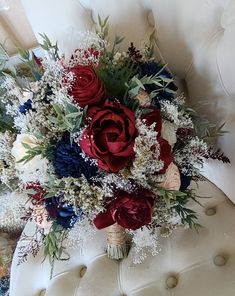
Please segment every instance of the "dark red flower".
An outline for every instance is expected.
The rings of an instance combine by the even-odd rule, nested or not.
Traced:
[[[170,145],[167,140],[163,139],[161,136],[162,123],[161,114],[159,109],[155,107],[151,107],[152,111],[142,116],[141,119],[143,119],[146,125],[149,126],[153,124],[154,123],[156,123],[155,127],[155,131],[158,132],[156,141],[157,140],[160,146],[160,158],[164,163],[164,167],[157,173],[163,174],[167,171],[166,170],[170,164],[173,160],[172,149]]]
[[[39,68],[42,68],[43,67],[42,62],[42,58],[37,57],[34,53],[33,51],[32,54],[32,58],[33,60]]]
[[[126,166],[130,160],[130,159],[134,157],[134,142],[138,132],[135,125],[135,113],[123,105],[111,103],[106,103],[102,108],[90,108],[89,112],[89,116],[91,116],[91,122],[84,132],[80,141],[80,146],[84,152],[93,158],[97,159],[99,168],[111,172],[117,172]],[[97,112],[93,112],[94,109]]]
[[[94,48],[88,48],[88,49],[84,51],[84,55],[86,59],[87,57],[87,59],[91,57],[95,57],[93,58],[98,59],[101,54],[101,52]]]
[[[161,114],[159,109],[154,107],[149,108],[147,109],[152,109],[152,111],[148,113],[141,116],[141,119],[144,120],[145,124],[148,126],[153,125],[151,124],[156,123],[155,127],[155,131],[159,132],[158,133],[158,138],[161,134],[162,124]]]
[[[36,192],[35,193],[31,195],[32,203],[34,204],[41,203],[46,192],[45,191],[42,187],[39,182],[34,182],[36,183],[31,182],[33,183],[27,183],[25,186],[25,187],[28,191],[28,189],[32,189]]]
[[[35,191],[40,190],[42,190],[42,187],[40,183],[38,182],[28,182],[30,183],[26,183],[25,188],[28,189],[34,189]]]
[[[160,147],[160,158],[164,163],[164,167],[157,173],[163,174],[165,173],[168,167],[171,163],[173,160],[172,150],[171,146],[168,142],[168,141],[160,137],[156,140],[158,140]]]
[[[81,107],[97,105],[101,105],[105,102],[106,94],[104,86],[100,79],[97,76],[92,66],[87,66],[79,65],[69,69],[74,75],[74,80],[71,88],[68,93],[73,97],[75,103],[76,103]]]
[[[72,61],[77,58],[76,57],[76,56],[80,57],[84,57],[82,58],[87,59],[88,64],[91,65],[92,65],[93,59],[94,59],[98,60],[99,58],[103,53],[102,51],[96,49],[91,47],[92,48],[84,49],[79,49],[81,48],[76,49],[71,57],[71,61]]]
[[[115,194],[115,199],[111,203],[106,206],[106,211],[98,214],[93,221],[96,227],[99,229],[105,228],[115,223],[127,229],[135,230],[145,225],[148,225],[151,221],[152,216],[153,212],[154,200],[154,194],[150,191],[146,189],[138,187],[134,193],[128,193],[122,190],[118,190]]]
[[[187,139],[188,138],[194,134],[194,130],[191,128],[179,128],[177,131],[177,136],[179,136],[183,141],[183,139]]]

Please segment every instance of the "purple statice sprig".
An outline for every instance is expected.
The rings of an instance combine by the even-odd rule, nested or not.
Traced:
[[[17,265],[19,265],[28,260],[28,255],[31,254],[32,254],[35,258],[38,253],[42,244],[43,239],[43,229],[38,227],[36,227],[35,232],[31,235],[27,235],[27,234],[23,232],[19,241],[20,245],[18,249],[18,261]]]
[[[131,42],[129,47],[127,53],[135,62],[139,62],[143,57],[139,50],[134,46],[133,42]]]

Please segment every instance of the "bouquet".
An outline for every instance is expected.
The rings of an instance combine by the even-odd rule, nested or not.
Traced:
[[[21,240],[27,242],[21,247],[19,262],[25,261],[29,252],[35,256],[43,244],[45,257],[49,257],[50,261],[70,258],[66,248],[81,246],[97,230],[105,229],[107,233],[107,255],[113,259],[121,259],[127,256],[131,245],[135,253],[134,262],[142,262],[148,252],[156,255],[159,251],[158,235],[167,236],[178,227],[198,228],[197,214],[187,206],[189,201],[197,201],[196,191],[187,188],[191,181],[201,180],[200,169],[207,158],[219,159],[225,162],[229,161],[219,150],[215,150],[213,139],[223,134],[222,127],[209,122],[205,117],[201,117],[186,101],[182,94],[177,94],[177,87],[172,76],[167,67],[154,60],[154,47],[150,39],[138,50],[132,42],[126,51],[119,51],[119,45],[124,38],[116,36],[112,45],[108,36],[108,19],[103,20],[99,19],[99,27],[96,33],[88,32],[83,34],[77,48],[68,58],[60,54],[57,44],[53,44],[46,35],[42,34],[45,55],[39,58],[27,50],[19,49],[23,63],[22,67],[12,70],[3,70],[1,74],[1,118],[0,153],[1,189],[7,188],[28,195],[28,206],[22,219],[34,221],[37,225],[34,235],[30,238],[23,232]]]

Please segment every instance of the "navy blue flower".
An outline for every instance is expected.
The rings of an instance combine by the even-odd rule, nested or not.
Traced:
[[[141,76],[151,76],[155,75],[161,70],[163,66],[153,61],[149,61],[151,62],[147,62],[139,64],[139,68],[140,70]],[[158,99],[159,100],[172,100],[173,96],[172,93],[167,92],[167,90],[161,90],[157,95],[155,98],[157,104]],[[161,88],[160,87],[154,84],[149,84],[151,85],[144,85],[146,89],[147,92],[150,93],[153,91],[157,91]],[[167,78],[172,79],[172,75],[165,69],[164,69],[160,72],[159,76]],[[178,89],[176,85],[172,82],[167,86],[170,90],[175,91]]]
[[[43,100],[45,104],[49,104],[51,101],[51,100],[50,96],[54,94],[53,93],[52,89],[48,84],[47,87],[45,91],[45,95]]]
[[[181,184],[180,191],[185,191],[189,186],[191,182],[192,178],[193,177],[185,175],[181,173],[180,172]]]
[[[7,293],[9,288],[10,282],[9,276],[5,276],[1,278],[0,281],[0,295],[6,295],[9,293]]]
[[[30,99],[28,99],[25,103],[19,106],[19,112],[23,114],[25,114],[30,110],[32,110],[32,100]]]
[[[90,160],[85,159],[81,156],[82,151],[78,144],[73,141],[71,143],[69,135],[65,134],[62,138],[57,144],[54,153],[54,158],[53,163],[56,175],[60,178],[65,177],[70,177],[79,178],[83,174],[89,182],[92,177],[97,175],[98,169],[96,165],[92,164]]]
[[[64,202],[60,202],[60,197],[53,197],[45,200],[46,208],[50,218],[55,219],[57,223],[66,229],[71,229],[78,220],[82,219],[83,215],[82,209],[81,211],[79,208],[78,213],[75,213],[74,208],[73,206],[69,204]]]

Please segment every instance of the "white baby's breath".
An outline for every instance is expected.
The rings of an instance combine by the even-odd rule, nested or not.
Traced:
[[[133,245],[129,256],[131,256],[134,264],[139,264],[143,262],[150,253],[153,256],[157,255],[161,250],[161,248],[158,239],[158,235],[156,230],[150,229],[145,226],[141,228],[134,231],[130,231],[128,232],[132,235],[132,239]]]
[[[25,223],[22,219],[26,212],[26,202],[28,198],[27,194],[23,194],[16,191],[17,192],[9,192],[5,194],[1,194],[0,197],[0,205],[1,203],[0,212],[0,229],[4,229],[4,230],[12,232],[22,230],[25,224]]]
[[[135,158],[132,165],[130,169],[131,174],[134,180],[141,185],[147,188],[149,188],[148,182],[148,178],[151,178],[151,176],[160,171],[164,167],[163,161],[159,160],[160,154],[160,147],[157,141],[157,134],[158,134],[155,130],[155,124],[148,126],[142,121],[139,118],[136,123],[139,131],[139,135],[135,140],[134,148],[135,154]]]
[[[180,167],[183,174],[193,176],[198,175],[199,168],[202,167],[204,160],[204,155],[206,155],[208,148],[207,144],[196,136],[189,140],[183,148],[175,152],[175,156],[174,157],[176,164]]]

